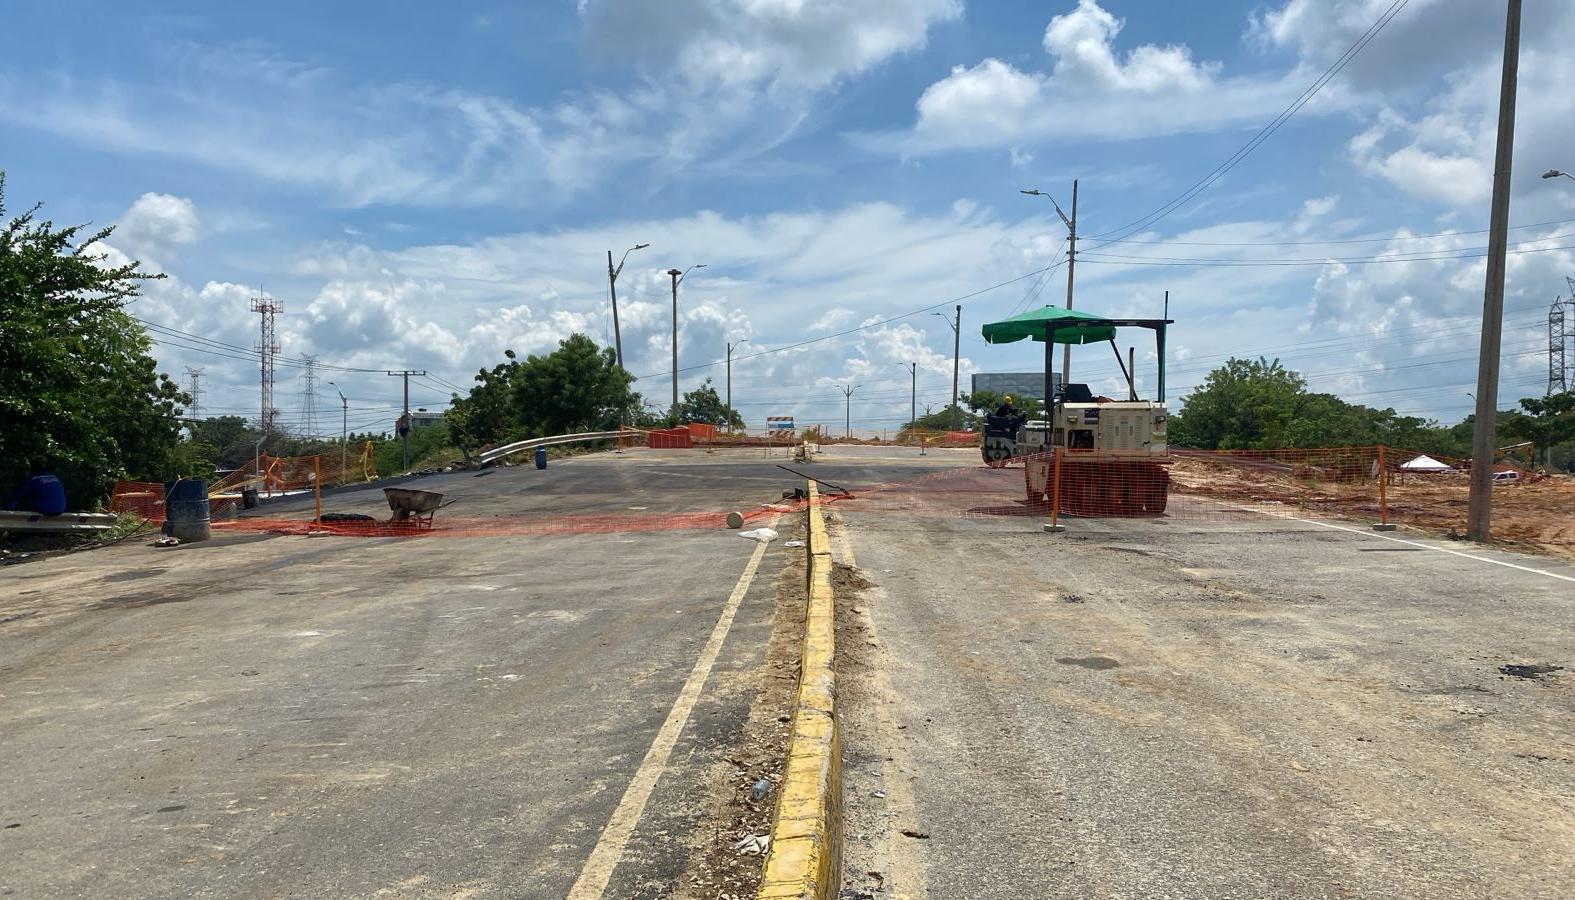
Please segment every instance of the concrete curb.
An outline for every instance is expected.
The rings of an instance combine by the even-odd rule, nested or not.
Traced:
[[[834,900],[840,889],[842,846],[842,780],[839,730],[835,714],[834,654],[835,650],[834,603],[831,583],[832,555],[816,484],[810,482],[808,493],[809,538],[807,542],[808,599],[799,688],[792,716],[788,756],[771,831],[771,841],[757,900],[796,898],[804,900]]]

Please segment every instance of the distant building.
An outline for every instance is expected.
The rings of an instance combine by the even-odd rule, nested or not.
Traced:
[[[1044,398],[1044,372],[1026,373],[972,373],[971,388],[972,392],[985,391],[1011,395],[1015,397],[1029,397],[1042,402]],[[1059,373],[1053,376],[1059,381]]]
[[[444,416],[443,412],[431,412],[424,409],[418,409],[410,413],[412,429],[418,429],[443,424]]]

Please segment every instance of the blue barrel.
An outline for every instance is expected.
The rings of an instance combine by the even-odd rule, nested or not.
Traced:
[[[164,533],[185,543],[205,540],[210,537],[210,517],[207,484],[205,480],[192,478],[165,483],[165,516]]]
[[[546,447],[540,446],[535,449],[534,456],[536,469],[545,469],[547,466],[548,456]]]
[[[58,477],[51,475],[39,475],[29,479],[22,493],[20,508],[47,516],[57,516],[66,511],[66,497],[63,486]]]

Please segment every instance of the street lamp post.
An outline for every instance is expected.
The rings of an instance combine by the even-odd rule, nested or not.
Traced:
[[[1033,189],[1020,191],[1021,193],[1036,196],[1042,196],[1050,200],[1056,211],[1069,230],[1067,262],[1067,278],[1066,309],[1070,311],[1073,307],[1074,278],[1075,268],[1077,216],[1078,182],[1074,179],[1072,195],[1072,211],[1070,217],[1064,212],[1049,194]],[[1062,383],[1069,383],[1070,343],[1064,346],[1063,358]],[[1044,398],[1048,407],[1051,398]]]
[[[949,320],[940,312],[931,313],[944,319],[954,332],[954,358],[952,388],[952,430],[961,431],[960,412],[958,405],[958,369],[960,350],[960,316],[961,308],[960,304],[955,307],[955,320]]]
[[[1558,177],[1566,177],[1575,180],[1575,175],[1555,169],[1550,169],[1541,176],[1544,179],[1550,179]]]
[[[343,480],[347,467],[347,441],[348,401],[342,390],[335,382],[330,381],[326,383],[335,387],[342,403],[342,439],[341,480]]]
[[[616,360],[619,367],[623,367],[624,361],[621,346],[621,336],[616,296],[616,280],[630,252],[648,247],[648,243],[640,243],[626,251],[615,269],[613,265],[611,249],[607,251],[608,259],[608,272],[615,344]]]
[[[672,280],[672,402],[671,412],[676,426],[679,405],[678,327],[678,285],[685,275],[692,270],[705,267],[705,264],[696,264],[683,271],[673,268],[667,271]]]
[[[848,385],[842,387],[841,390],[844,394],[845,398],[845,438],[851,438],[851,397],[860,385]]]
[[[904,368],[910,370],[911,378],[910,411],[909,431],[911,440],[917,428],[916,419],[916,385],[917,361],[909,363],[898,363]]]
[[[728,343],[726,355],[727,359],[726,366],[726,409],[728,432],[730,436],[733,432],[733,410],[731,402],[731,356],[733,351],[744,343],[749,342],[747,338],[734,343]]]

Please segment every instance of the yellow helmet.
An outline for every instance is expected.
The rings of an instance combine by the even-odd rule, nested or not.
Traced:
[[[1013,397],[1009,395],[1004,396],[1004,402],[1008,404],[1013,403]]]

